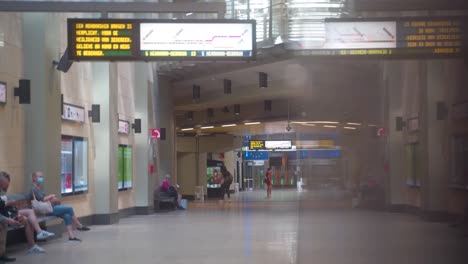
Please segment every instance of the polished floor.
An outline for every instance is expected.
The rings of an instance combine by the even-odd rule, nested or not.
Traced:
[[[445,223],[429,223],[420,221],[416,216],[352,209],[339,193],[331,193],[297,192],[293,190],[275,190],[272,199],[265,199],[265,191],[243,192],[232,196],[230,200],[197,202],[189,203],[189,210],[155,214],[147,216],[135,216],[123,219],[117,224],[109,226],[93,226],[91,232],[79,233],[82,243],[66,241],[65,237],[40,244],[47,250],[47,254],[27,255],[25,250],[11,250],[10,254],[17,257],[17,263],[81,264],[132,263],[209,264],[221,263],[226,264],[253,263],[284,264],[331,264],[432,263],[449,264],[468,263],[464,255],[468,250],[468,240],[460,235],[460,230],[449,228]]]

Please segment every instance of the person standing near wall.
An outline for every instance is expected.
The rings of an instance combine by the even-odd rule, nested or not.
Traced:
[[[227,170],[227,169],[224,165],[221,167],[221,171],[223,178],[223,183],[221,184],[222,194],[223,200],[226,192],[229,199],[230,197],[230,185],[231,185],[233,181],[233,177],[231,173]]]

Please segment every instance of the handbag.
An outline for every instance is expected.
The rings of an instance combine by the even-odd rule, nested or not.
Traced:
[[[47,201],[39,201],[37,200],[35,195],[34,190],[32,190],[33,200],[31,200],[31,203],[32,207],[37,214],[45,215],[53,213],[53,209],[51,203]]]

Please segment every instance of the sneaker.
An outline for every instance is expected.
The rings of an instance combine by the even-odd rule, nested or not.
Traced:
[[[37,234],[36,239],[39,240],[44,240],[48,238],[49,237],[55,236],[55,234],[50,232],[44,231],[43,229],[43,231]]]
[[[77,230],[82,231],[88,231],[91,229],[85,226],[81,226],[83,227],[78,227]]]
[[[36,245],[34,246],[27,251],[27,254],[36,254],[45,253],[46,251],[42,248]]]
[[[72,238],[69,238],[69,241],[81,242],[81,239],[80,239],[76,237]]]

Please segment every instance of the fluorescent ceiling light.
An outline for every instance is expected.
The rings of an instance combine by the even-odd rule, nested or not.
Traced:
[[[186,16],[194,15],[193,14],[191,11],[190,13],[186,13]]]
[[[358,129],[355,127],[344,127],[344,129],[354,130]]]
[[[243,124],[247,125],[253,125],[260,124],[260,122],[248,122]]]
[[[201,127],[201,129],[210,129],[215,127],[213,126],[205,126]]]
[[[339,124],[339,122],[333,121],[312,121],[308,123],[323,124]]]
[[[346,123],[349,125],[361,126],[363,124],[359,123]]]
[[[368,124],[369,127],[376,127],[376,125],[372,124]]]
[[[305,123],[306,124],[301,124],[305,126],[310,126],[315,127],[316,125],[315,124],[311,124]]]
[[[290,123],[294,124],[306,124],[309,122],[303,121],[295,121]]]
[[[222,127],[233,127],[237,125],[235,124],[225,124],[227,125],[222,125]]]
[[[194,130],[194,128],[183,128],[185,129],[181,129],[181,131],[187,131]]]
[[[326,125],[322,126],[328,128],[336,128],[336,126]]]

